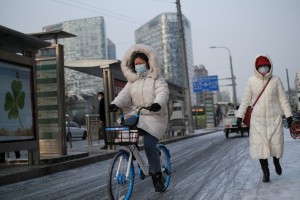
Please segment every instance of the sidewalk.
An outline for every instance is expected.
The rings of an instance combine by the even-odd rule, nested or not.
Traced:
[[[56,158],[41,158],[41,164],[37,166],[33,165],[29,165],[25,162],[27,158],[22,159],[23,155],[21,155],[21,159],[14,159],[12,158],[8,159],[6,163],[0,165],[0,186],[14,183],[26,180],[43,176],[62,171],[79,167],[109,159],[113,157],[117,152],[117,150],[101,150],[102,144],[94,144],[92,145],[85,145],[77,147],[73,147],[72,149],[68,148],[67,156],[64,156]],[[170,136],[170,138],[163,139],[160,143],[167,144],[194,137],[218,131],[221,129],[216,128],[214,129],[201,129],[195,130],[195,133],[188,133],[184,136]],[[140,145],[142,150],[144,148]]]

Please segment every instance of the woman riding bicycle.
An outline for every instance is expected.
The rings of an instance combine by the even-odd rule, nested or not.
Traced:
[[[143,107],[150,107],[149,111],[147,110],[142,110],[139,122],[137,126],[143,136],[144,134],[144,145],[145,151],[149,164],[149,171],[151,174],[156,193],[157,192],[164,192],[164,182],[161,171],[159,152],[156,146],[166,130],[168,122],[168,113],[167,104],[169,96],[169,91],[168,86],[164,78],[161,74],[157,56],[152,48],[143,44],[136,44],[129,49],[125,54],[122,61],[121,67],[123,74],[128,81],[124,88],[112,102],[109,106],[109,111],[114,111],[118,109],[118,107],[124,108],[132,106]]]

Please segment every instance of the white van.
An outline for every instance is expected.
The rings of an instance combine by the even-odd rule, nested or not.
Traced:
[[[249,128],[247,126],[242,123],[242,130],[239,129],[237,125],[237,118],[236,116],[237,110],[229,110],[227,113],[226,117],[224,119],[224,132],[227,139],[229,137],[229,133],[237,133],[241,134],[242,138],[244,136],[244,132],[247,132],[249,136]]]

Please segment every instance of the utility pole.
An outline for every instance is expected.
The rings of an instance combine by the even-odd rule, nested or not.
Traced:
[[[289,80],[288,69],[286,68],[287,81],[288,87],[288,88],[289,102],[292,107],[292,102],[291,98],[290,89]]]
[[[192,116],[191,99],[190,89],[189,82],[188,68],[187,64],[186,51],[185,41],[183,24],[182,20],[182,16],[181,9],[180,0],[176,0],[177,14],[178,23],[179,29],[180,38],[182,54],[183,72],[184,70],[185,85],[186,87],[185,92],[186,112],[188,120],[188,129],[189,133],[194,133],[193,122]]]
[[[223,47],[212,46],[209,48],[222,48],[227,50],[229,54],[230,66],[231,73],[231,77],[230,79],[232,80],[233,96],[233,102],[236,107],[237,105],[237,101],[236,86],[236,78],[233,73],[233,69],[232,60],[231,52],[230,52],[229,48],[222,46]]]
[[[232,58],[231,54],[229,49],[227,48],[229,52],[230,60],[230,64],[231,74],[233,89],[233,101],[235,105],[236,108],[237,105],[237,101],[236,86],[236,82],[235,84],[236,79],[233,73]]]

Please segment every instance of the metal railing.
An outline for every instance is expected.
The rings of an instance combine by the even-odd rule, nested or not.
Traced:
[[[96,140],[98,143],[99,145],[100,135],[100,128],[102,127],[102,123],[99,118],[99,114],[87,114],[85,115],[86,119],[86,125],[87,131],[88,145],[93,145],[93,141]]]

